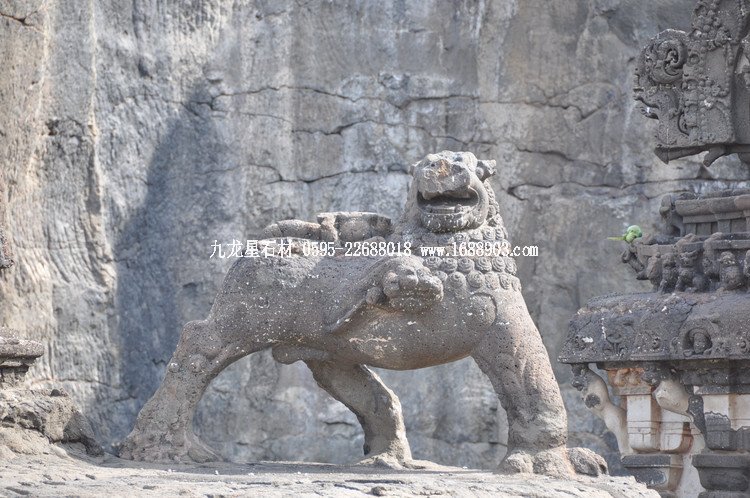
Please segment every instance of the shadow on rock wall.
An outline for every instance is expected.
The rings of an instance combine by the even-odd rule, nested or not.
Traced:
[[[149,164],[145,181],[148,187],[144,202],[130,213],[114,249],[119,256],[117,264],[118,282],[115,303],[120,312],[117,325],[122,359],[120,366],[123,389],[137,402],[129,407],[124,420],[132,421],[145,400],[156,390],[164,373],[170,352],[174,350],[182,327],[186,321],[203,317],[212,298],[212,290],[206,290],[204,284],[211,248],[214,227],[220,228],[230,220],[237,218],[236,200],[230,199],[234,192],[225,185],[226,178],[216,174],[215,167],[226,163],[224,146],[211,119],[194,112],[185,110],[170,120]],[[129,431],[128,423],[123,423],[118,432],[121,437]]]

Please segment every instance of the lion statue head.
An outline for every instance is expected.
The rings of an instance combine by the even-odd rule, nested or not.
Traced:
[[[498,213],[498,208],[494,194],[488,180],[495,172],[496,161],[492,160],[478,160],[472,152],[461,152],[444,151],[434,154],[429,154],[411,167],[412,180],[404,213],[399,223],[402,227],[411,232],[427,231],[434,233],[456,232],[474,229],[486,224],[491,224]]]

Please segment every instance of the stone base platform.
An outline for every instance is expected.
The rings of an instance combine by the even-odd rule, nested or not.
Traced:
[[[581,478],[576,480],[563,480],[531,475],[502,476],[483,471],[441,466],[431,470],[394,470],[355,465],[349,466],[288,462],[245,464],[220,463],[200,465],[152,464],[122,460],[107,454],[100,457],[88,457],[80,444],[72,445],[51,445],[49,453],[35,456],[18,455],[0,460],[0,495],[5,496],[83,496],[262,496],[267,497],[304,496],[461,496],[565,498],[581,497],[592,498],[611,498],[659,497],[658,493],[650,490],[630,477]]]

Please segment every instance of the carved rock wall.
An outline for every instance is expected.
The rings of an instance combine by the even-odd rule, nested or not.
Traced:
[[[636,222],[649,232],[662,194],[682,189],[695,191],[740,186],[750,175],[735,159],[723,159],[710,168],[711,181],[695,160],[664,166],[653,156],[650,134],[629,94],[633,65],[641,45],[665,27],[688,28],[693,1],[546,0],[441,2],[241,1],[28,1],[0,2],[0,146],[2,192],[16,267],[0,276],[0,322],[46,344],[46,354],[28,374],[37,383],[61,380],[107,444],[124,437],[138,410],[157,386],[184,321],[204,317],[230,261],[209,259],[211,242],[253,238],[269,222],[290,217],[311,219],[318,210],[368,210],[396,216],[407,190],[407,165],[433,150],[467,150],[499,161],[495,185],[513,243],[539,246],[539,258],[518,258],[527,302],[553,358],[557,356],[571,315],[593,295],[641,289],[619,262],[620,244],[604,240]],[[343,462],[359,458],[362,438],[352,415],[318,389],[303,365],[281,367],[263,353],[238,362],[213,383],[196,420],[199,432],[231,459],[301,459]],[[466,361],[421,372],[384,372],[383,377],[401,397],[414,456],[460,465],[493,467],[504,453],[504,418],[488,383],[473,364]],[[604,451],[614,442],[567,389],[574,442]],[[560,381],[567,386],[569,369],[555,365]]]

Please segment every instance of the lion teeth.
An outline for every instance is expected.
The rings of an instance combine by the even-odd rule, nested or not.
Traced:
[[[422,210],[429,213],[434,214],[444,214],[465,213],[471,211],[471,206],[461,205],[428,205],[430,204],[422,206]]]
[[[456,206],[446,205],[433,205],[435,206],[431,206],[431,210],[433,213],[442,214],[447,214],[452,213],[456,211]]]

